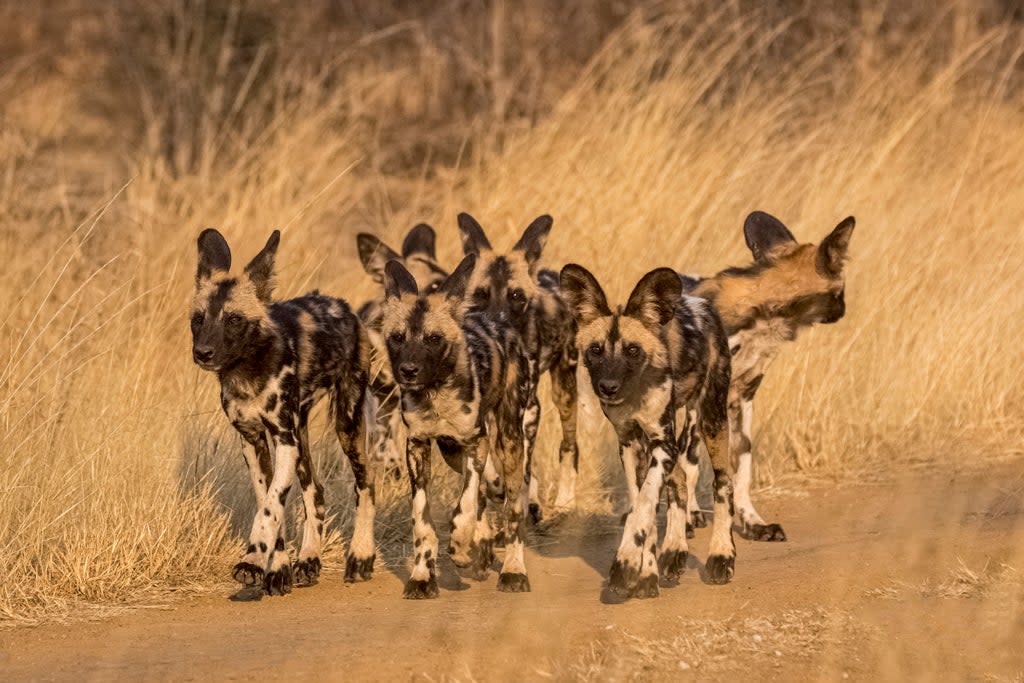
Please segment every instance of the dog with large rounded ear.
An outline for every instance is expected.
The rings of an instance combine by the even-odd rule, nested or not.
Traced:
[[[275,284],[274,269],[276,253],[280,240],[280,230],[274,230],[263,249],[245,266],[244,273],[253,284],[257,295],[260,300],[266,303],[270,302]]]
[[[682,295],[682,282],[679,276],[674,270],[667,268],[658,268],[646,274],[637,284],[628,299],[622,314],[638,320],[651,330],[657,331],[674,317]]]
[[[427,257],[431,260],[436,260],[436,254],[435,250],[436,236],[434,229],[431,226],[424,223],[419,223],[410,230],[402,244],[402,257],[407,258],[415,254],[423,255]]]
[[[467,213],[460,213],[457,217],[464,254],[468,255],[473,254],[478,255],[482,252],[492,250],[491,245],[484,232],[480,224],[472,216]]]
[[[560,290],[563,298],[569,306],[581,328],[596,319],[612,315],[605,295],[600,285],[594,276],[585,268],[577,264],[570,263],[563,267],[560,273]]]
[[[385,267],[389,261],[402,259],[400,255],[392,250],[373,234],[360,232],[357,236],[357,247],[360,260],[365,270],[377,283],[383,283]]]
[[[520,239],[512,249],[522,252],[531,276],[535,274],[540,257],[553,224],[552,216],[544,214],[535,219],[526,229]]]
[[[759,211],[754,211],[746,219],[744,225],[744,233],[746,244],[752,253],[755,260],[763,260],[772,249],[781,244],[789,242],[796,243],[796,239],[788,229],[781,221],[767,213]]]
[[[477,259],[476,254],[467,254],[452,273],[439,285],[437,292],[444,295],[454,306],[457,313],[461,314],[465,309],[466,292],[470,278],[475,267]]]
[[[405,296],[417,297],[418,293],[418,287],[414,278],[399,260],[391,260],[385,265],[383,282],[385,293],[385,299],[400,299]]]
[[[816,265],[816,270],[825,277],[836,278],[842,275],[843,265],[848,255],[849,244],[855,224],[854,216],[849,216],[837,225],[835,229],[819,244]]]
[[[198,255],[198,264],[196,278],[197,285],[202,281],[208,279],[215,272],[229,272],[232,260],[231,252],[226,240],[218,230],[209,228],[202,231],[197,239]]]

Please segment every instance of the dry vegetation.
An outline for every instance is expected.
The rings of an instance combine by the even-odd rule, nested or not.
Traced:
[[[7,3],[0,11],[0,288],[0,444],[7,466],[0,489],[0,618],[12,623],[67,615],[88,605],[148,603],[176,590],[200,590],[224,579],[252,506],[235,436],[217,408],[215,381],[189,362],[186,316],[199,229],[221,227],[242,259],[276,226],[284,231],[279,267],[282,297],[317,287],[359,302],[373,291],[354,254],[354,232],[372,229],[394,242],[414,222],[427,219],[440,229],[442,260],[455,263],[454,215],[468,209],[506,246],[534,215],[550,211],[557,222],[546,256],[553,265],[574,259],[592,268],[617,296],[655,264],[703,273],[747,260],[739,227],[746,212],[759,207],[786,219],[799,237],[816,241],[848,213],[859,218],[849,271],[849,316],[837,326],[811,331],[781,359],[763,388],[756,430],[762,483],[790,472],[837,476],[913,462],[1019,456],[1024,428],[1022,376],[1024,153],[1019,24],[997,3],[879,3],[802,15],[781,1],[768,11],[738,0],[712,10],[676,3],[628,10],[599,3],[451,3],[430,9],[400,3],[338,2],[296,12],[289,3],[173,0],[102,7],[67,0],[40,10]],[[588,421],[580,504],[589,511],[606,507],[615,469],[598,421]],[[349,532],[347,472],[332,440],[314,426],[316,456],[327,481],[337,536]],[[399,557],[405,534],[404,486],[387,491],[380,530],[385,558]],[[550,420],[544,421],[542,467],[553,463]]]
[[[816,671],[831,670],[836,664],[822,662],[821,657],[842,644],[856,642],[864,646],[878,635],[875,629],[858,621],[849,614],[821,609],[787,611],[768,617],[703,620],[677,618],[665,626],[666,637],[655,638],[612,632],[590,644],[584,653],[566,662],[553,663],[548,672],[538,667],[534,672],[545,678],[580,681],[607,680],[626,681],[673,680],[688,676],[700,679],[732,672],[759,672],[763,678],[770,677],[772,669],[797,662],[815,660]]]

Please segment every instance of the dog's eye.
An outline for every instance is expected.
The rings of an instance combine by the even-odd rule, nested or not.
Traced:
[[[405,336],[404,332],[397,331],[391,333],[388,338],[388,341],[393,344],[402,344],[405,340]]]
[[[431,345],[439,345],[442,341],[442,335],[436,332],[429,334],[426,338],[426,342]]]
[[[625,352],[629,357],[634,358],[638,357],[640,355],[641,351],[640,347],[635,344],[630,344],[625,347]]]
[[[512,303],[520,306],[526,303],[526,299],[525,294],[522,290],[517,289],[510,292],[509,297]]]
[[[592,343],[588,348],[588,353],[593,356],[599,356],[603,353],[603,348],[601,344],[597,343]]]
[[[236,329],[240,327],[244,322],[244,318],[240,315],[235,313],[231,313],[226,316],[224,321],[226,326],[230,328]]]
[[[204,315],[203,312],[196,312],[192,314],[190,322],[193,331],[197,330],[202,324],[204,319]]]

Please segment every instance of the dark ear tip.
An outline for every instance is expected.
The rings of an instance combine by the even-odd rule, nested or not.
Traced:
[[[361,232],[356,235],[357,246],[373,248],[381,241],[376,236],[369,233]]]
[[[413,228],[411,232],[419,231],[426,232],[431,235],[435,235],[435,231],[432,226],[426,223],[417,223]]]
[[[197,239],[197,242],[200,244],[212,238],[219,238],[223,240],[223,236],[217,229],[213,228],[207,228],[202,230]]]
[[[856,222],[855,217],[851,215],[844,219],[841,223],[841,225],[847,225],[852,228],[855,227]]]

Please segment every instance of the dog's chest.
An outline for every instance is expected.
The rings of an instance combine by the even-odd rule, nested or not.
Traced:
[[[742,330],[729,337],[729,344],[731,355],[732,386],[741,389],[754,382],[758,382],[766,369],[777,356],[782,346],[790,337],[789,327],[782,321],[758,321],[752,328]]]
[[[426,392],[421,396],[402,396],[402,415],[411,436],[417,438],[432,438],[447,436],[460,440],[476,434],[478,423],[479,398],[474,391],[473,400],[467,401],[459,396],[459,391],[451,388],[445,388],[432,392]]]
[[[275,422],[280,411],[290,402],[294,400],[291,395],[282,395],[282,385],[286,379],[285,373],[271,377],[262,387],[257,389],[244,383],[224,382],[221,386],[221,400],[224,411],[230,421],[236,424],[263,424],[268,421]],[[295,406],[290,406],[293,413]]]

